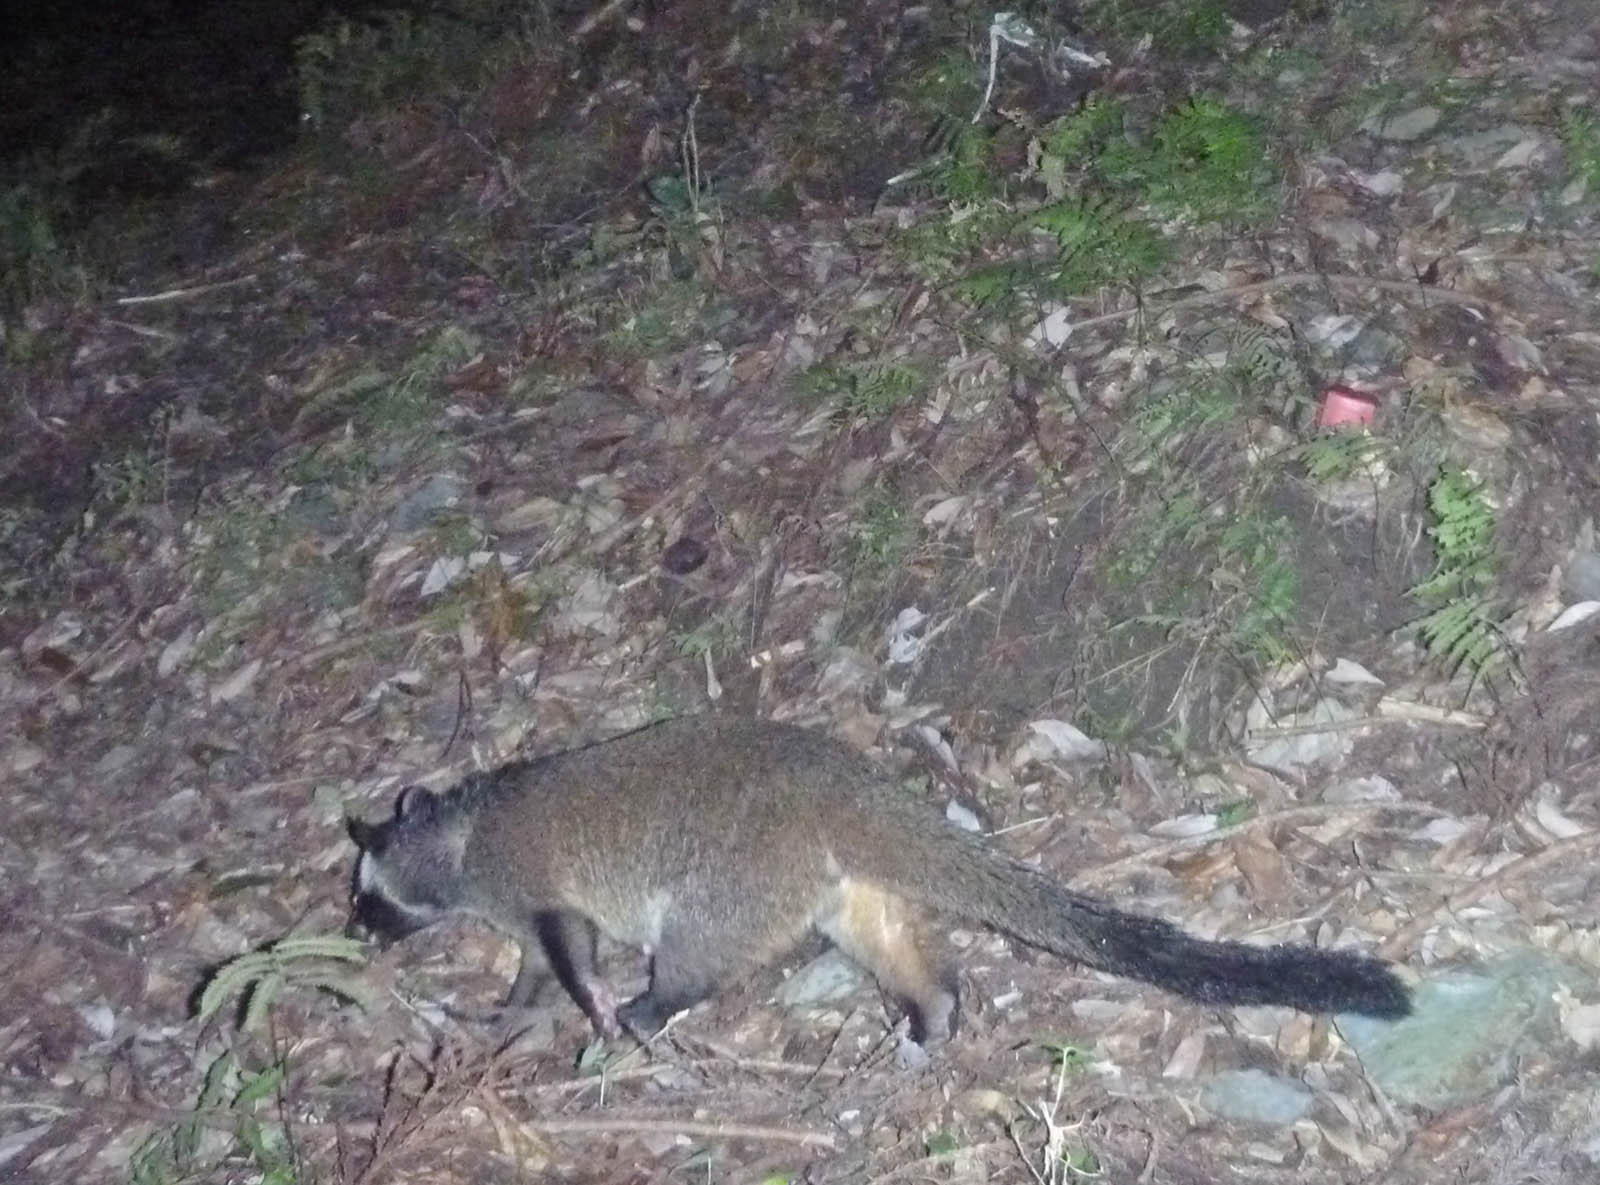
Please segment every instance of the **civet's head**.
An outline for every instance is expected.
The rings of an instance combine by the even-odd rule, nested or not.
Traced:
[[[398,796],[393,817],[375,824],[352,817],[346,819],[348,835],[361,851],[352,881],[351,910],[345,934],[386,944],[402,938],[445,917],[462,904],[465,893],[462,865],[466,834],[458,806],[447,799],[420,787],[409,787]]]

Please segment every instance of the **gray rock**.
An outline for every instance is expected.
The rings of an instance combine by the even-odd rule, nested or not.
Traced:
[[[782,984],[774,996],[783,1005],[793,1008],[808,1007],[837,1000],[850,994],[862,984],[862,974],[853,962],[836,950],[831,950],[807,964]]]
[[[1399,142],[1416,140],[1425,135],[1438,125],[1442,116],[1440,109],[1429,104],[1390,116],[1373,116],[1364,121],[1361,128],[1380,139]]]
[[[1201,1103],[1215,1113],[1229,1119],[1279,1126],[1289,1126],[1307,1114],[1313,1102],[1312,1092],[1301,1083],[1254,1069],[1220,1073],[1202,1084],[1200,1099]]]
[[[448,474],[434,474],[397,504],[390,516],[391,527],[398,532],[411,532],[423,528],[439,514],[458,503],[465,493],[465,483],[458,477]]]
[[[1401,1022],[1386,1022],[1353,1015],[1340,1015],[1339,1030],[1359,1056],[1368,1074],[1393,1101],[1439,1109],[1489,1094],[1510,1077],[1534,1026],[1554,1020],[1553,994],[1565,969],[1536,949],[1503,956],[1476,972],[1452,972],[1427,980],[1413,995],[1414,1014]]]

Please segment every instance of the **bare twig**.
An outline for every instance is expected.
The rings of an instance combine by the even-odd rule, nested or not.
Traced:
[[[423,630],[431,623],[431,619],[425,617],[409,622],[365,631],[318,646],[286,662],[282,668],[284,673],[296,673],[330,658],[365,645]]]
[[[848,1070],[783,1060],[747,1057],[714,1041],[698,1035],[691,1038],[680,1035],[680,1041],[689,1041],[707,1051],[712,1057],[697,1059],[683,1064],[682,1068],[691,1069],[703,1066],[731,1066],[756,1073],[790,1074],[811,1077],[846,1077]]]
[[[572,40],[578,40],[586,36],[601,24],[611,19],[628,4],[631,0],[608,0],[580,22],[571,35]]]
[[[252,273],[235,279],[204,285],[171,289],[157,293],[117,298],[113,303],[120,306],[133,306],[166,302],[194,297],[212,292],[255,282],[257,277]]]
[[[1373,713],[1336,720],[1320,720],[1305,724],[1267,725],[1249,728],[1247,736],[1250,741],[1352,730],[1398,722],[1420,723],[1442,727],[1456,727],[1476,730],[1487,727],[1490,721],[1484,715],[1385,696],[1376,704]]]
[[[104,319],[107,324],[118,327],[139,336],[170,342],[176,342],[181,340],[180,334],[114,318],[109,317]]]
[[[36,697],[30,706],[30,710],[36,710],[53,697],[68,683],[81,676],[85,676],[94,664],[111,651],[146,612],[153,603],[153,598],[147,598],[130,612],[104,641]]]
[[[685,482],[697,481],[709,473],[721,458],[721,445],[712,448],[711,456],[683,481],[675,485],[644,510],[620,522],[592,541],[591,546],[597,554],[608,550],[683,494]]]
[[[1384,811],[1438,816],[1446,812],[1428,804],[1407,802],[1365,802],[1345,804],[1327,804],[1297,807],[1251,817],[1231,826],[1197,835],[1181,837],[1086,871],[1071,878],[1070,883],[1075,888],[1100,887],[1134,868],[1158,862],[1178,853],[1230,839],[1258,829],[1281,825],[1296,826],[1324,822],[1344,816],[1355,816],[1371,811]]]
[[[701,1121],[612,1118],[575,1118],[530,1121],[525,1125],[529,1131],[551,1135],[574,1134],[660,1135],[681,1134],[710,1139],[742,1139],[785,1142],[831,1149],[836,1147],[835,1137],[830,1133],[814,1129]]]
[[[1087,328],[1132,319],[1141,315],[1158,317],[1169,312],[1290,287],[1312,284],[1329,284],[1347,288],[1358,287],[1374,288],[1380,291],[1426,299],[1435,298],[1445,303],[1467,306],[1477,306],[1500,312],[1496,303],[1483,297],[1410,281],[1387,280],[1350,275],[1308,272],[1283,274],[1253,283],[1200,293],[1178,299],[1154,309],[1140,305],[1076,321],[1071,325],[1074,332]]]
[[[1511,882],[1524,878],[1574,854],[1585,852],[1600,846],[1600,828],[1554,842],[1537,852],[1514,861],[1491,875],[1456,894],[1444,897],[1436,905],[1420,914],[1386,942],[1381,949],[1382,956],[1392,960],[1403,957],[1414,943],[1435,923],[1441,914],[1455,912],[1499,891]]]

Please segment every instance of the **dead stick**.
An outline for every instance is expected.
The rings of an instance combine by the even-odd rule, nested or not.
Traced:
[[[125,617],[109,636],[84,658],[63,674],[33,701],[29,710],[36,710],[72,680],[89,675],[89,668],[121,641],[126,634],[147,610],[152,600],[147,598]]]
[[[1192,295],[1155,308],[1134,307],[1099,315],[1071,323],[1073,331],[1130,319],[1143,313],[1155,317],[1180,309],[1200,306],[1229,298],[1255,295],[1277,289],[1313,283],[1326,283],[1351,287],[1363,286],[1402,295],[1437,299],[1445,303],[1482,307],[1499,312],[1498,306],[1491,300],[1449,289],[1423,285],[1412,281],[1396,281],[1341,274],[1307,273],[1291,273],[1252,283]]]
[[[834,1135],[822,1131],[758,1125],[668,1120],[591,1119],[576,1118],[572,1119],[526,1121],[527,1130],[549,1135],[570,1134],[681,1134],[713,1139],[742,1139],[789,1142],[832,1149],[836,1147]]]
[[[1460,910],[1498,891],[1512,881],[1524,878],[1570,855],[1600,846],[1600,828],[1555,841],[1540,851],[1514,861],[1487,878],[1454,895],[1444,897],[1432,908],[1417,916],[1383,945],[1380,952],[1384,957],[1393,960],[1403,957],[1414,943],[1433,925],[1440,914]]]
[[[627,4],[629,0],[608,0],[601,7],[590,13],[575,29],[571,36],[571,40],[578,40],[586,36],[601,24],[615,16]]]
[[[184,299],[253,282],[258,278],[252,273],[235,279],[191,287],[170,289],[157,293],[116,298],[113,303],[122,306],[135,306]]]
[[[746,1058],[719,1052],[714,1057],[691,1060],[685,1063],[659,1064],[606,1071],[603,1083],[614,1083],[647,1079],[668,1071],[723,1068],[731,1063],[735,1068],[755,1073],[846,1077],[846,1071],[777,1060]],[[560,1094],[577,1093],[603,1085],[601,1075],[540,1083],[519,1087],[519,1091]]]
[[[1254,830],[1277,825],[1300,825],[1323,822],[1348,814],[1352,815],[1372,810],[1441,815],[1446,813],[1428,804],[1401,802],[1367,802],[1346,804],[1327,804],[1296,807],[1252,817],[1232,826],[1197,835],[1182,837],[1096,867],[1071,878],[1069,883],[1076,888],[1098,887],[1137,866],[1158,862],[1180,852],[1222,841]]]

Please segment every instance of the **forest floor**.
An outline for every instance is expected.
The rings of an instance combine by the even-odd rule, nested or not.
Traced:
[[[43,255],[5,330],[0,602],[0,1175],[23,1181],[801,1181],[1579,1183],[1600,1174],[1600,864],[1600,150],[1600,44],[1590,3],[1089,4],[1072,28],[958,6],[678,3],[545,12],[539,28],[486,1],[502,31],[437,18],[329,28],[301,58],[305,142],[270,163],[97,216]],[[699,711],[756,713],[834,731],[908,784],[908,808],[960,812],[1070,884],[1206,934],[1381,952],[1415,985],[1416,1016],[1396,1025],[1194,1004],[958,928],[965,1029],[923,1069],[896,1062],[896,1013],[867,977],[811,948],[681,1017],[651,1045],[596,1045],[577,1007],[550,999],[510,1030],[466,1019],[504,993],[517,953],[502,936],[463,922],[376,953],[339,940],[354,856],[342,818],[388,811],[396,790]],[[614,981],[642,984],[643,960],[606,951]]]

